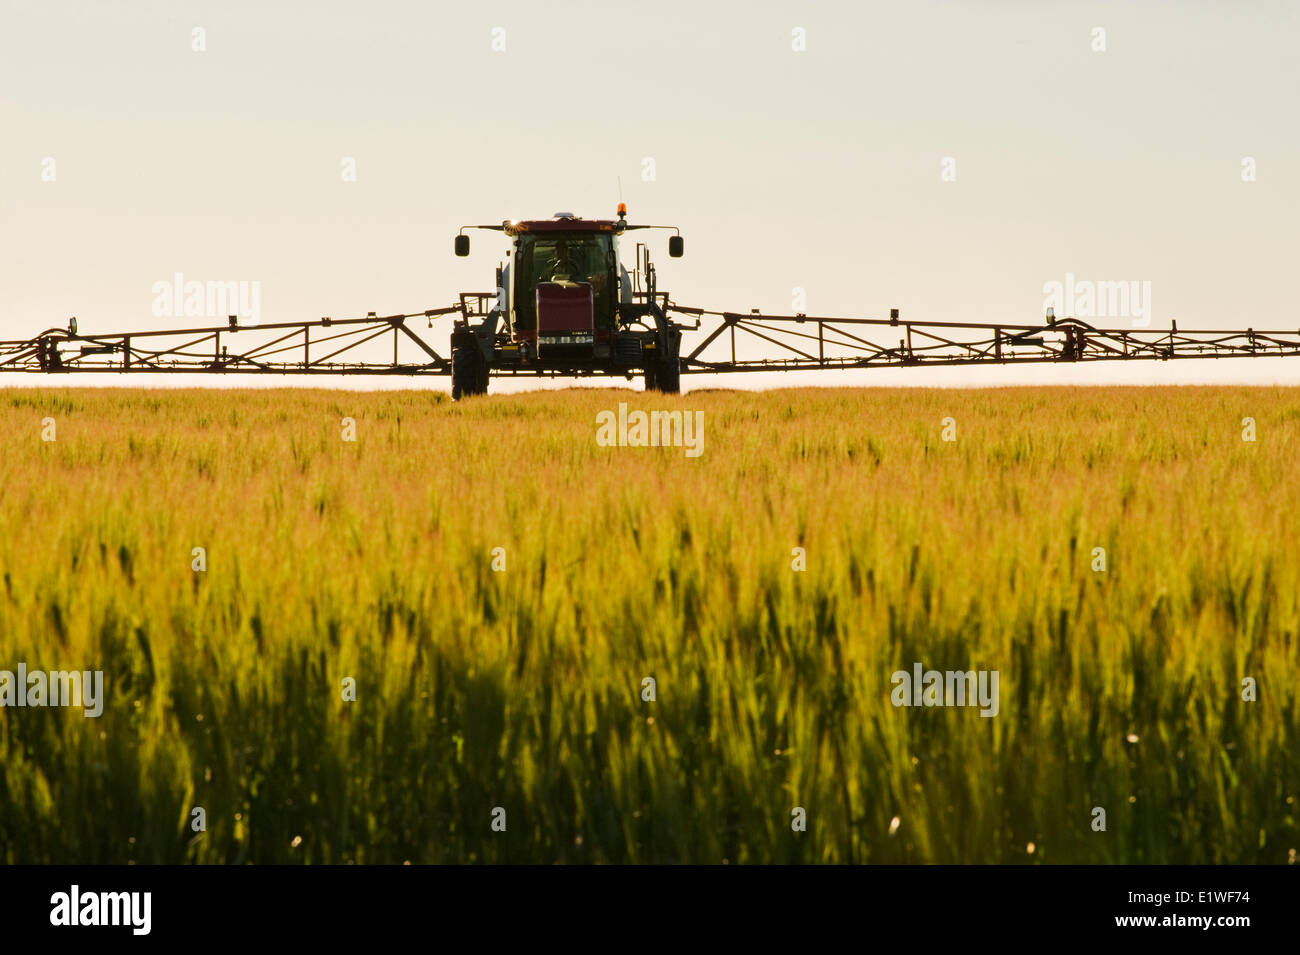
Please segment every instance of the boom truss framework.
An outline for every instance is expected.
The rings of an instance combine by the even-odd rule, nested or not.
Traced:
[[[656,304],[668,315],[690,316],[695,324],[679,326],[702,337],[681,343],[681,372],[695,374],[914,366],[1300,356],[1300,331],[1192,330],[1141,328],[1097,328],[1071,317],[1036,325],[904,321],[897,317],[881,319],[770,315],[709,310],[676,305],[663,293]],[[218,326],[107,333],[79,333],[74,329],[49,329],[26,341],[0,341],[0,372],[85,373],[170,373],[380,375],[451,375],[452,361],[434,347],[425,329],[416,330],[422,317],[432,330],[435,319],[458,315],[458,325],[485,311],[493,293],[463,293],[457,305],[407,314],[264,324]],[[625,375],[619,368],[556,368],[527,366],[493,368],[493,375]],[[774,352],[775,357],[741,357],[737,340]]]
[[[1038,325],[906,321],[895,317],[888,319],[836,318],[730,313],[673,306],[677,312],[720,318],[719,324],[683,359],[683,372],[779,371],[783,370],[901,366],[1037,363],[1043,362],[1242,357],[1279,357],[1300,355],[1300,332],[1241,330],[1178,330],[1176,322],[1167,329],[1140,328],[1120,329],[1098,328],[1072,317]],[[735,343],[737,331],[782,348],[782,358],[738,360]],[[707,360],[703,354],[729,332],[729,358]]]

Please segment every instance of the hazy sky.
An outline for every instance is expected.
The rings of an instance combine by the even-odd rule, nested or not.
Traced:
[[[413,311],[452,303],[458,291],[490,287],[503,240],[476,232],[470,259],[452,256],[452,237],[462,224],[572,212],[611,217],[621,191],[634,220],[679,225],[687,256],[669,260],[664,233],[652,233],[661,286],[682,304],[790,313],[794,288],[804,288],[808,314],[883,317],[895,305],[910,319],[1031,322],[1041,317],[1045,283],[1066,279],[1150,282],[1153,326],[1300,328],[1295,289],[1300,263],[1300,2],[664,2],[308,3],[0,1],[0,338],[25,338],[76,313],[83,331],[165,327],[151,312],[154,283],[172,278],[260,281],[263,321]],[[1074,381],[1300,381],[1300,360],[970,369],[687,379],[689,387],[808,383],[955,384]],[[2,376],[0,385],[43,383],[34,376]],[[105,376],[77,384],[156,383]],[[355,160],[356,182],[344,181],[344,159]]]

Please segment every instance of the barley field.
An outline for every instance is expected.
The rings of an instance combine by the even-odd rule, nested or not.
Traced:
[[[10,389],[0,392],[0,670],[103,670],[104,709],[0,707],[0,860],[10,863],[794,862],[807,863],[1284,863],[1295,860],[1300,826],[1300,392],[1265,388],[699,391],[680,396],[580,389],[453,402],[433,392]],[[700,411],[703,452],[598,445],[595,418],[622,400],[632,409]],[[894,706],[892,673],[924,668],[998,671],[998,715],[968,707]]]

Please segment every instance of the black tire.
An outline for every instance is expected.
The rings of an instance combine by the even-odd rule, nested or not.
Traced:
[[[615,360],[618,365],[624,367],[633,367],[642,363],[642,344],[639,339],[628,336],[621,336],[615,338]]]
[[[452,392],[453,400],[459,400],[464,397],[487,393],[489,370],[476,344],[454,347],[452,355],[453,387]]]
[[[644,371],[644,375],[645,391],[649,392],[658,390],[657,383],[658,361],[648,361],[645,366]]]
[[[671,359],[660,362],[657,372],[657,390],[666,394],[680,394],[680,365],[675,355]]]

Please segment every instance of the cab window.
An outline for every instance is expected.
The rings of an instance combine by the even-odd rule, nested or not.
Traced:
[[[596,326],[605,328],[612,327],[612,305],[613,275],[616,265],[610,236],[597,233],[539,233],[521,236],[516,261],[515,329],[530,331],[536,327],[535,304],[535,289],[540,282],[555,282],[562,285],[588,284],[592,287]]]

